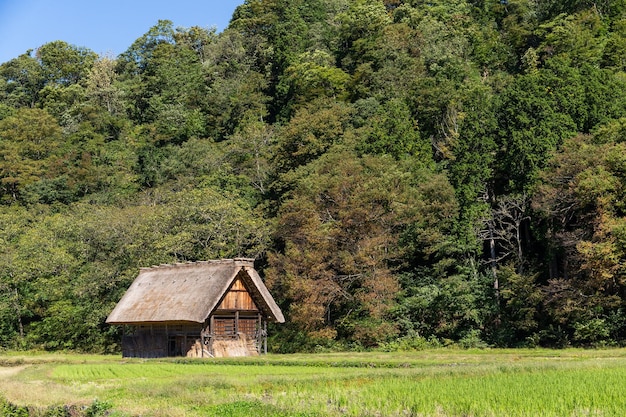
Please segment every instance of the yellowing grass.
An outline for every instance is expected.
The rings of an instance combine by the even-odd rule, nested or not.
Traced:
[[[626,416],[626,350],[583,351],[579,350],[554,351],[544,350],[490,350],[478,351],[436,350],[415,353],[351,353],[316,355],[271,355],[266,357],[231,360],[125,360],[119,357],[103,356],[56,355],[5,356],[0,359],[0,391],[11,403],[43,407],[65,404],[90,404],[96,399],[109,403],[118,415],[171,416],[246,416],[250,415],[277,416],[539,416]]]

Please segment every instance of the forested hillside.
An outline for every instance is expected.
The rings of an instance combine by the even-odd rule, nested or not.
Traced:
[[[254,257],[272,293],[285,312],[287,324],[272,328],[271,349],[283,352],[316,347],[345,348],[410,345],[428,339],[430,343],[507,346],[587,346],[626,343],[626,0],[384,0],[245,0],[223,33],[198,27],[177,28],[169,21],[159,21],[118,57],[99,56],[89,49],[55,40],[0,66],[0,343],[1,347],[116,351],[121,331],[103,322],[142,266],[240,256]]]

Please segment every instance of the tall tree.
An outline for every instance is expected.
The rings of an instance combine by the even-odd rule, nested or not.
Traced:
[[[623,302],[621,296],[624,287],[622,265],[626,255],[623,250],[625,209],[622,202],[624,195],[624,146],[623,137],[617,142],[605,140],[616,134],[617,123],[600,130],[597,137],[579,136],[567,142],[548,169],[542,186],[535,199],[535,207],[546,217],[547,235],[552,244],[551,251],[552,258],[551,279],[545,287],[544,303],[553,320],[568,330],[570,339],[582,343],[593,343],[612,335],[624,334],[624,327],[614,320],[620,315]]]
[[[68,44],[63,41],[55,41],[45,44],[36,50],[36,56],[40,63],[45,78],[48,83],[54,83],[67,86],[82,81],[88,74],[93,64],[97,58],[97,54],[86,48],[78,47]]]
[[[0,91],[2,102],[17,108],[23,106],[34,107],[38,100],[38,95],[46,80],[39,62],[31,56],[31,51],[0,65],[0,75],[5,81],[3,91]]]
[[[313,338],[332,339],[337,336],[370,345],[375,344],[397,334],[398,328],[389,320],[400,286],[393,271],[406,262],[405,248],[400,245],[400,236],[415,225],[417,231],[421,220],[426,223],[421,203],[428,197],[421,195],[416,181],[389,157],[368,156],[358,157],[344,147],[335,146],[332,151],[315,161],[295,171],[295,187],[281,207],[278,215],[277,242],[283,250],[272,254],[269,259],[268,282],[285,305],[291,322]],[[424,243],[436,238],[434,234],[424,233],[421,237]]]
[[[45,111],[38,109],[23,108],[18,110],[15,114],[0,121],[0,154],[4,155],[0,163],[0,181],[2,193],[2,200],[6,202],[12,202],[19,199],[24,188],[42,178],[45,173],[51,158],[57,150],[61,139],[61,131],[56,120]]]

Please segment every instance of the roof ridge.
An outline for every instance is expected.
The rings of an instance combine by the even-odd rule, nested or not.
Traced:
[[[225,264],[232,263],[236,265],[239,264],[243,266],[254,266],[254,258],[248,258],[238,257],[236,258],[225,258],[214,260],[191,261],[183,262],[169,263],[165,263],[158,265],[153,265],[149,267],[140,267],[141,271],[178,267],[182,267],[199,265],[216,264]]]

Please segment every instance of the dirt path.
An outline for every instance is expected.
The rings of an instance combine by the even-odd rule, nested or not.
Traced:
[[[0,367],[0,379],[4,379],[12,376],[17,374],[29,366],[27,365],[19,365],[21,366],[4,367]]]

